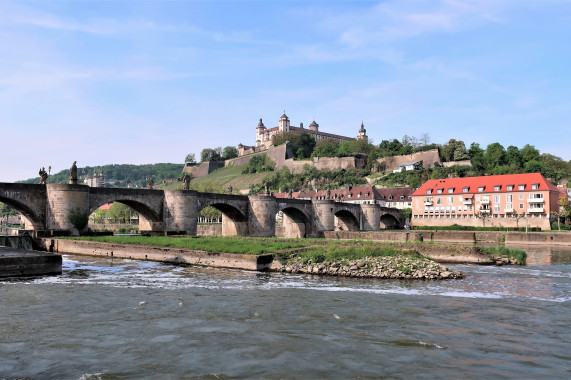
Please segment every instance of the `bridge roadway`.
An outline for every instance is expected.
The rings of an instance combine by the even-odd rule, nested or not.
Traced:
[[[119,202],[129,206],[139,213],[139,228],[141,232],[150,231],[176,231],[196,236],[198,214],[204,207],[211,206],[222,212],[222,235],[262,236],[274,236],[276,229],[276,214],[282,211],[284,236],[291,237],[320,237],[323,231],[331,231],[337,229],[355,231],[372,231],[384,228],[402,227],[404,223],[402,212],[397,209],[381,207],[375,204],[356,204],[336,202],[331,200],[306,200],[282,199],[269,195],[236,195],[205,193],[188,190],[162,190],[115,188],[101,188],[72,184],[52,184],[42,185],[34,184],[0,183],[0,201],[9,205],[21,213],[24,218],[27,230],[42,231],[66,231],[75,236],[88,228],[80,223],[102,205],[113,202]]]

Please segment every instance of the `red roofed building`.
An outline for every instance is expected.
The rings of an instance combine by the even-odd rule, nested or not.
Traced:
[[[329,199],[339,202],[343,202],[359,204],[372,204],[376,203],[385,206],[384,200],[382,198],[375,188],[371,186],[360,186],[352,187],[350,186],[345,188],[330,190],[329,195]],[[295,199],[320,200],[328,199],[328,190],[309,191],[305,191],[292,192],[292,198]],[[289,198],[289,193],[277,193],[273,194],[278,198]]]
[[[454,224],[473,226],[518,227],[539,227],[543,229],[550,229],[550,212],[556,212],[559,208],[558,201],[560,193],[556,187],[548,181],[539,173],[519,174],[458,178],[437,179],[428,181],[412,194],[412,215],[411,226],[446,226]]]

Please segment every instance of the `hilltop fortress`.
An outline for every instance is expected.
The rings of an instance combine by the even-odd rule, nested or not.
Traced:
[[[318,125],[314,119],[308,128],[304,128],[303,123],[300,123],[299,127],[291,126],[290,121],[284,110],[284,113],[279,120],[277,127],[267,128],[264,124],[261,117],[256,128],[256,142],[254,146],[246,146],[242,144],[238,145],[239,156],[245,155],[269,149],[276,135],[289,132],[300,133],[306,133],[314,137],[316,142],[327,139],[339,142],[345,141],[349,141],[357,139],[368,139],[363,123],[362,121],[358,136],[355,138],[328,133],[319,131],[319,123]]]
[[[219,168],[232,165],[247,163],[251,158],[265,153],[275,164],[276,168],[286,167],[293,173],[300,173],[305,165],[321,170],[350,169],[363,168],[365,164],[365,156],[358,154],[351,157],[316,157],[311,160],[294,161],[294,154],[287,143],[277,146],[272,145],[274,137],[281,133],[292,132],[309,134],[315,138],[316,142],[327,139],[338,141],[349,141],[357,139],[369,139],[362,121],[358,134],[355,138],[323,132],[319,130],[319,125],[314,121],[305,129],[302,122],[298,127],[291,126],[289,117],[284,113],[279,120],[278,127],[266,128],[261,118],[256,128],[256,144],[252,146],[238,145],[238,157],[224,161],[214,161],[204,162],[199,165],[187,164],[182,171],[190,174],[195,178],[202,177]]]

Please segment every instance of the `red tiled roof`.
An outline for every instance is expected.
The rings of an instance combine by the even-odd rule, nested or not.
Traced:
[[[483,193],[502,193],[507,192],[506,187],[513,184],[514,188],[508,192],[532,191],[531,186],[533,184],[539,184],[538,188],[533,191],[557,191],[557,188],[543,177],[540,173],[528,173],[526,174],[516,174],[488,176],[457,178],[437,179],[429,180],[422,185],[419,189],[412,194],[414,196],[427,196],[427,189],[433,189],[432,195],[438,195],[437,189],[443,189],[442,195],[449,194],[463,194],[463,188],[469,187],[468,193],[478,193],[478,187],[485,186]],[[518,185],[526,185],[524,190],[518,190]],[[500,186],[500,191],[494,191],[494,186]],[[448,192],[450,188],[455,189],[450,193]]]
[[[112,204],[113,203],[108,203],[103,205],[98,209],[105,210],[109,210],[111,208]]]
[[[332,200],[338,201],[357,200],[374,200],[380,198],[372,186],[356,186],[358,187],[353,187],[349,190],[348,188],[334,189],[330,191]],[[318,190],[316,191],[301,191],[292,193],[292,199],[310,199],[314,200],[318,198],[327,199],[327,190]],[[277,193],[274,195],[278,198],[288,198],[288,193]],[[359,198],[359,192],[361,195]]]
[[[375,188],[375,190],[378,194],[380,199],[393,201],[397,200],[401,200],[400,196],[404,196],[404,200],[408,200],[410,196],[414,193],[414,189],[407,187],[401,187],[397,188]],[[389,198],[392,196],[392,199]]]

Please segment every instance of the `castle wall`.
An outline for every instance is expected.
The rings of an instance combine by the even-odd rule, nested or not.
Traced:
[[[431,167],[436,163],[441,164],[440,155],[439,157],[438,149],[433,149],[423,152],[419,152],[408,155],[395,156],[389,157],[385,157],[377,159],[377,163],[381,164],[385,163],[386,167],[383,171],[391,171],[395,169],[398,169],[400,165],[411,162],[416,162],[423,161],[423,168],[427,169]]]
[[[456,161],[444,162],[441,164],[445,167],[460,166],[472,166],[471,164],[471,160],[460,160],[462,161]]]
[[[225,166],[225,161],[208,161],[204,162],[197,166],[185,166],[182,172],[191,174],[195,178],[205,176],[211,172],[215,170]]]

